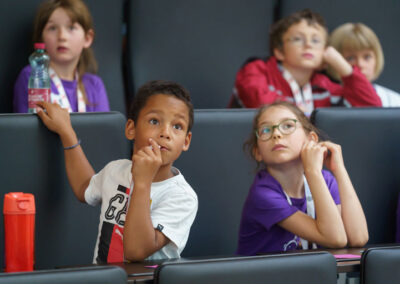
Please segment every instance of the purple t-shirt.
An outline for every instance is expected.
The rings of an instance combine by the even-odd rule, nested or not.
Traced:
[[[82,82],[85,88],[87,98],[89,103],[86,107],[86,112],[93,112],[110,111],[109,102],[103,82],[97,75],[86,73],[82,77]],[[28,83],[31,70],[30,64],[22,69],[18,77],[14,86],[13,111],[19,113],[28,113]],[[63,86],[73,111],[74,112],[78,112],[77,95],[76,91],[77,89],[77,81],[75,80],[71,81],[61,80]],[[51,92],[58,95],[57,89],[51,80]]]
[[[289,204],[281,186],[266,170],[260,170],[257,174],[251,187],[243,208],[239,234],[238,248],[237,253],[241,255],[255,255],[258,253],[277,252],[298,249],[298,239],[295,235],[279,226],[277,223],[287,218],[299,210],[306,213],[307,205],[305,198],[291,198],[292,205]],[[340,204],[340,200],[337,183],[333,175],[328,171],[323,170],[322,173],[333,199],[336,204]]]
[[[397,207],[397,216],[396,223],[397,221],[396,230],[396,238],[395,240],[398,244],[400,241],[400,195],[399,195]]]

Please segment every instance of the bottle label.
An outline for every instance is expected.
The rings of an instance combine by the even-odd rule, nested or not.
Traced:
[[[50,102],[51,90],[48,88],[39,89],[35,88],[31,88],[29,89],[28,90],[28,109],[29,113],[35,113],[37,112],[36,107],[37,109],[36,103],[40,101]]]

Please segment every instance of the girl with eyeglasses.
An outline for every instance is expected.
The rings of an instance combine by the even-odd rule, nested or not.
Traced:
[[[264,106],[259,110],[253,121],[253,129],[250,137],[244,147],[262,168],[256,175],[244,205],[240,227],[238,247],[237,253],[243,255],[254,255],[259,253],[276,252],[298,249],[310,249],[319,246],[331,248],[339,248],[347,246],[356,247],[362,247],[368,240],[368,231],[365,216],[344,164],[340,145],[328,141],[320,142],[318,129],[313,125],[299,108],[288,102],[277,102],[270,105]],[[323,165],[331,171],[324,170]]]

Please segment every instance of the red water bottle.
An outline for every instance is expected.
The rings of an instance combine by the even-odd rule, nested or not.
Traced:
[[[33,194],[18,192],[5,193],[3,210],[4,216],[5,250],[5,272],[32,271],[34,267],[34,242],[35,220],[35,204]]]

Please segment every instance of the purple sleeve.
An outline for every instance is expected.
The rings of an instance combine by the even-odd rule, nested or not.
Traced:
[[[397,211],[396,222],[397,222],[396,229],[396,242],[400,242],[400,195],[399,195],[397,207]]]
[[[25,67],[24,67],[19,74],[14,86],[13,105],[13,112],[18,113],[27,113],[28,111],[28,84],[30,73],[30,67],[29,65]]]
[[[104,84],[102,80],[99,76],[92,74],[86,73],[82,79],[85,86],[85,88],[89,102],[89,104],[87,107],[87,112],[106,112],[110,111],[109,103],[106,91]]]
[[[269,230],[274,225],[290,216],[299,210],[295,207],[290,205],[280,189],[280,185],[268,175],[266,183],[265,180],[260,183],[254,182],[250,195],[248,199],[249,204],[246,207],[250,218],[256,222]]]
[[[337,205],[341,204],[340,197],[339,193],[338,188],[337,182],[335,178],[329,171],[323,170],[322,173],[332,197],[334,201]]]

